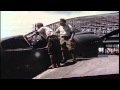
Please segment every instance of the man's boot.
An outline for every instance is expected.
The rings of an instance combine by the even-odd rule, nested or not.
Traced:
[[[49,68],[49,69],[53,69],[56,68],[56,64],[52,64]]]
[[[57,67],[60,67],[60,63],[57,63]]]
[[[77,63],[77,62],[75,54],[73,54],[72,53],[73,63]]]
[[[53,68],[51,69],[56,68],[55,60],[54,55],[50,55],[51,65],[49,68]]]
[[[66,53],[64,49],[62,52],[63,61],[62,59],[61,63],[65,63],[67,61],[66,57]]]

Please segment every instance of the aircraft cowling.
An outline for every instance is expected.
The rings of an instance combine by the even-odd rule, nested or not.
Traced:
[[[77,55],[82,55],[84,57],[97,57],[98,55],[98,49],[101,44],[102,44],[102,40],[98,35],[94,34],[79,34],[81,35],[76,35],[74,36],[75,44],[75,51]]]

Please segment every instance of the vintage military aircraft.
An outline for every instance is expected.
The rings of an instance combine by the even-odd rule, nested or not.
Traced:
[[[47,43],[46,40],[35,31],[34,31],[25,35],[21,35],[7,38],[1,40],[0,48],[1,50],[1,77],[4,78],[14,78],[16,74],[17,79],[20,74],[21,76],[21,72],[26,74],[39,72],[44,69],[48,68],[50,64],[50,61],[49,56],[47,52],[47,48],[43,48],[45,47]],[[98,47],[102,44],[102,40],[107,37],[106,36],[102,38],[92,32],[84,32],[86,33],[77,32],[75,35],[74,40],[75,38],[76,46],[75,51],[77,55],[80,55],[84,57],[97,57],[98,55]],[[117,29],[116,31],[118,31]]]

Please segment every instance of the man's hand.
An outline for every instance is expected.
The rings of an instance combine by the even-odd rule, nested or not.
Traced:
[[[48,45],[44,47],[44,48],[48,48]]]
[[[74,34],[76,33],[72,32],[71,38],[69,40],[70,42],[74,40]]]
[[[36,31],[36,35],[39,35],[39,33],[40,32]]]
[[[70,38],[69,40],[70,42],[73,41],[73,38]]]

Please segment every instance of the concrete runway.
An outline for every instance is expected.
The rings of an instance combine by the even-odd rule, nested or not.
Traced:
[[[77,58],[77,60],[78,62],[74,64],[74,62],[73,64],[71,60],[68,60],[66,64],[67,65],[57,68],[53,69],[49,69],[40,74],[33,78],[34,79],[61,79],[65,78],[80,77],[91,76],[104,75],[115,74],[119,74],[119,55],[99,55],[98,57],[85,59],[86,58],[82,59],[84,58]]]

